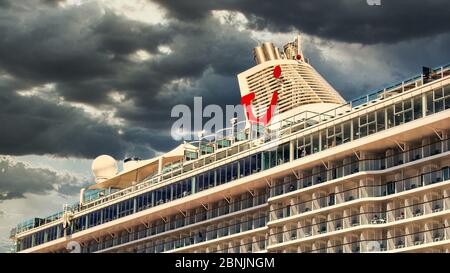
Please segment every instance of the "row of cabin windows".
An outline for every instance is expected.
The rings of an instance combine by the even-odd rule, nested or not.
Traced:
[[[285,143],[275,148],[249,156],[240,160],[175,183],[141,195],[78,218],[74,220],[72,225],[68,232],[69,234],[126,216],[138,211],[178,199],[188,195],[208,189],[260,171],[268,169],[290,161],[290,143]],[[295,159],[339,145],[413,120],[422,117],[423,101],[421,95],[355,118],[354,119],[306,136],[301,136],[296,139],[293,157]],[[450,85],[429,92],[425,94],[426,108],[427,115],[450,108]],[[50,239],[57,239],[53,235],[47,238],[37,234],[34,246]]]

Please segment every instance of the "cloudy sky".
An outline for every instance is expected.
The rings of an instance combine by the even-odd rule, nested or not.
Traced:
[[[450,61],[450,25],[448,21],[449,0],[413,0],[381,1],[382,6],[369,6],[365,0],[294,0],[288,1],[226,0],[220,1],[198,0],[181,1],[163,0],[0,0],[0,252],[9,249],[8,235],[10,228],[18,222],[34,216],[46,216],[61,209],[62,204],[76,202],[80,188],[92,182],[90,163],[99,154],[109,154],[119,160],[131,155],[146,158],[173,148],[177,143],[170,137],[170,128],[175,120],[169,116],[173,106],[179,104],[193,105],[193,96],[203,96],[203,104],[237,104],[240,99],[236,75],[253,65],[251,49],[260,41],[272,41],[279,46],[291,40],[298,33],[302,34],[305,54],[320,73],[347,99],[355,98],[374,89],[419,73],[422,65],[437,66]]]

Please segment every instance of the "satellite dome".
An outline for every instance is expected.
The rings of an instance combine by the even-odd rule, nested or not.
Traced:
[[[112,177],[117,174],[118,170],[117,164],[116,160],[112,157],[108,155],[101,155],[94,159],[94,160],[92,164],[92,170],[93,174],[95,177],[96,182],[99,183]]]

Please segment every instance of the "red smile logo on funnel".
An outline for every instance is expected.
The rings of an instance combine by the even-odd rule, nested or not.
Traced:
[[[264,116],[260,118],[257,118],[254,114],[251,106],[251,102],[255,98],[255,94],[256,93],[252,92],[246,95],[241,98],[241,104],[245,106],[246,112],[247,117],[250,123],[257,124],[261,124],[261,122],[265,126],[269,123],[272,117],[275,110],[275,107],[277,103],[278,96],[278,92],[274,91],[272,95],[271,101],[269,106]],[[281,68],[279,65],[275,67],[273,72],[273,76],[278,79],[281,75]]]

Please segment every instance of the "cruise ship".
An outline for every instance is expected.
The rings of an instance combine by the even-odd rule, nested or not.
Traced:
[[[45,218],[34,218],[18,225],[10,231],[16,253],[59,253],[63,252],[100,253],[322,253],[409,252],[450,253],[450,64],[434,68],[422,67],[421,73],[403,81],[388,85],[358,99],[347,101],[316,71],[302,52],[301,40],[299,36],[279,49],[268,41],[252,49],[256,65],[237,75],[242,98],[247,97],[253,112],[248,112],[242,130],[235,123],[223,134],[183,143],[171,151],[151,159],[126,158],[119,172],[118,161],[107,155],[98,156],[91,165],[95,179],[90,186],[81,190],[79,203],[64,206],[61,212]],[[250,118],[267,115],[275,97],[276,105],[273,118],[262,123]]]

